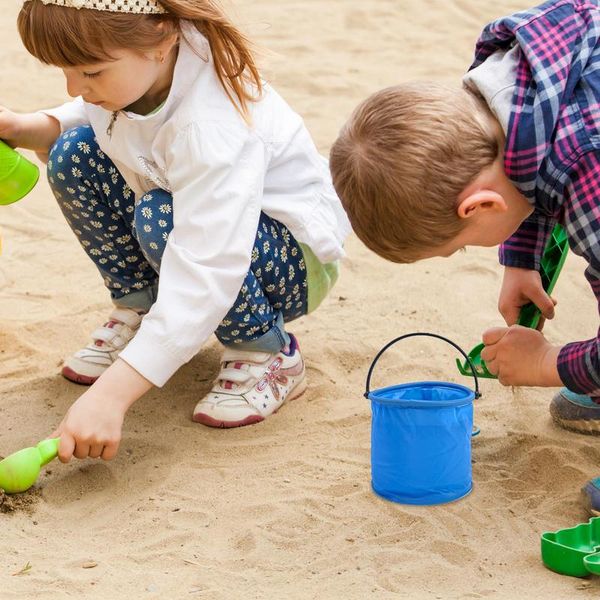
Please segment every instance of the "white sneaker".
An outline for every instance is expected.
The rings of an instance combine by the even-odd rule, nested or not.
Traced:
[[[125,308],[116,308],[109,314],[109,320],[101,327],[92,332],[92,342],[65,361],[62,371],[64,377],[74,382],[85,385],[92,385],[100,376],[116,359],[120,353],[134,336],[139,327],[144,314],[140,314],[133,309]]]
[[[290,335],[291,340],[289,352],[267,353],[235,350],[235,348],[227,348],[224,353],[218,378],[209,394],[196,405],[192,419],[207,426],[227,428],[242,426],[261,422],[268,416],[277,411],[285,401],[297,398],[306,390],[305,366],[295,337]]]

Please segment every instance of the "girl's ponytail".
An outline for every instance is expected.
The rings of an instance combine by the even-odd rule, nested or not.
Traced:
[[[226,93],[245,119],[249,120],[248,103],[256,100],[262,90],[262,83],[251,48],[251,43],[246,37],[229,19],[213,0],[159,0],[171,16],[193,22],[196,27],[207,39],[210,45],[215,69],[218,77]]]

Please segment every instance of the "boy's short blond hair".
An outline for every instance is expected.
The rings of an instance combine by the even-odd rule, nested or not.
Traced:
[[[459,218],[456,211],[459,193],[485,168],[498,157],[499,147],[491,116],[485,103],[466,89],[451,89],[436,84],[424,83],[390,87],[373,94],[357,107],[331,149],[330,164],[334,185],[358,237],[374,252],[392,261],[402,263],[413,262],[421,257],[425,249],[438,247],[454,238],[463,229],[465,220]]]

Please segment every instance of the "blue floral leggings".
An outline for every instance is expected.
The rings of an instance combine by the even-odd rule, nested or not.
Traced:
[[[47,179],[67,221],[87,254],[99,270],[115,304],[148,310],[156,298],[161,260],[168,236],[173,226],[173,200],[171,194],[159,188],[151,190],[137,199],[113,163],[99,148],[91,127],[83,126],[69,130],[59,137],[50,151]],[[283,323],[307,314],[307,296],[306,266],[300,246],[285,226],[262,213],[248,271],[235,303],[224,318],[215,333],[222,343],[250,350],[276,352],[290,342]]]

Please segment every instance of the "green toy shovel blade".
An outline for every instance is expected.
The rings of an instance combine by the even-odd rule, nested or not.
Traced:
[[[12,454],[0,461],[0,488],[9,494],[19,493],[28,490],[35,482],[39,475],[41,468],[52,460],[57,457],[60,438],[55,438],[42,441],[34,447],[26,448]]]
[[[487,378],[496,378],[496,376],[489,372],[484,360],[481,357],[481,352],[485,346],[483,343],[474,347],[468,354],[469,361],[462,362],[458,359],[456,359],[457,368],[462,375],[468,376],[472,376],[471,365],[472,364],[476,374],[478,377]]]

